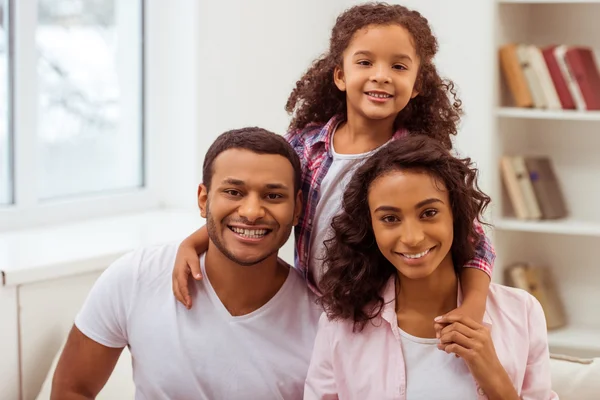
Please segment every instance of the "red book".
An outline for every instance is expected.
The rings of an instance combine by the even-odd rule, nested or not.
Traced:
[[[573,76],[577,82],[586,105],[586,110],[600,110],[600,74],[597,67],[592,49],[585,47],[569,47],[565,54],[565,60]]]
[[[576,109],[575,103],[562,73],[554,54],[554,50],[557,46],[553,45],[542,49],[542,53],[552,80],[559,98],[559,100],[563,109]]]

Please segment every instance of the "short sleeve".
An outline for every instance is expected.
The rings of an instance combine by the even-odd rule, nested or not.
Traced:
[[[129,312],[135,290],[139,259],[133,252],[123,256],[117,260],[104,271],[93,286],[82,308],[75,319],[75,325],[83,334],[98,343],[108,347],[121,348],[128,344],[127,323]]]
[[[522,400],[555,400],[559,398],[553,390],[552,392],[550,362],[546,323],[544,312],[539,302],[532,296],[528,296],[528,309],[529,352],[527,363],[521,394]]]

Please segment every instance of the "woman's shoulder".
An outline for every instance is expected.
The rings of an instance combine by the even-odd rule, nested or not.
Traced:
[[[499,315],[509,315],[513,317],[520,316],[525,318],[539,314],[543,315],[543,310],[539,301],[532,295],[523,289],[515,288],[495,283],[491,283],[489,289],[487,307],[487,311]]]

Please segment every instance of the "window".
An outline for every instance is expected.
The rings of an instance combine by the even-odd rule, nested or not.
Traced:
[[[40,200],[60,197],[141,187],[143,183],[142,84],[142,11],[140,2],[116,0],[38,0],[38,20],[35,35],[37,53],[38,95],[37,120],[37,186]]]
[[[145,89],[144,58],[144,0],[0,0],[3,21],[0,34],[0,172],[0,230],[139,210],[157,207],[158,201],[149,188],[148,157],[148,141],[145,135],[144,95]],[[8,19],[7,8],[13,9]]]
[[[0,206],[12,203],[12,148],[11,131],[9,128],[10,121],[9,114],[10,95],[9,86],[9,77],[10,73],[9,62],[9,12],[6,1],[0,1],[0,105]]]

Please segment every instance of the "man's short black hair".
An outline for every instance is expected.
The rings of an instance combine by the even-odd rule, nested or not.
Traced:
[[[206,153],[203,165],[203,183],[209,192],[213,173],[213,168],[214,160],[223,152],[230,149],[241,149],[250,151],[259,154],[268,154],[281,155],[289,160],[294,170],[294,192],[297,193],[301,185],[301,164],[298,156],[288,142],[281,136],[267,130],[256,127],[247,127],[228,131],[220,135],[210,147]]]

